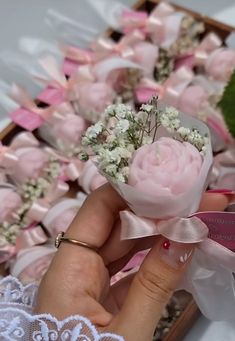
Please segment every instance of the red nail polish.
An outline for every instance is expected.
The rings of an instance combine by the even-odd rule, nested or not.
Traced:
[[[167,250],[169,249],[171,244],[169,240],[167,240],[162,243],[162,247]]]
[[[234,191],[229,189],[213,189],[209,190],[205,193],[209,193],[222,194],[234,194]]]

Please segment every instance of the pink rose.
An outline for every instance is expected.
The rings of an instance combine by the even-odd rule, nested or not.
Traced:
[[[25,284],[37,281],[40,281],[47,270],[50,264],[55,253],[53,246],[45,245],[40,246],[35,246],[20,250],[17,255],[16,259],[11,263],[10,272],[12,275],[18,278]]]
[[[142,191],[152,195],[163,196],[171,198],[183,193],[189,190],[197,179],[202,166],[202,159],[198,150],[190,144],[186,142],[180,142],[171,138],[163,137],[152,144],[143,146],[136,151],[131,162],[128,183],[132,186]]]
[[[17,166],[14,172],[13,176],[16,181],[23,182],[27,181],[29,179],[37,179],[40,175],[40,174],[45,167],[48,161],[48,156],[46,152],[39,148],[33,147],[30,147],[26,148],[21,148],[16,151],[16,155],[18,156],[18,161]]]
[[[97,83],[88,83],[80,84],[79,87],[79,106],[80,112],[84,114],[88,113],[94,113],[100,115],[104,111],[106,107],[112,103],[114,98],[114,93],[112,89],[108,84],[100,82],[95,82]]]
[[[60,120],[55,123],[51,129],[51,132],[53,136],[57,139],[61,139],[62,141],[66,143],[73,144],[79,143],[84,132],[87,128],[87,124],[85,120],[81,117],[76,115],[71,114],[67,114],[69,115],[66,115],[64,120]]]
[[[222,49],[218,49],[211,54],[206,63],[205,67],[207,74],[216,80],[225,82],[229,81],[230,78],[235,68],[235,51],[224,48],[220,48]]]
[[[147,77],[153,77],[154,68],[158,58],[158,47],[155,45],[148,42],[140,42],[133,47],[135,53],[134,60],[134,61],[144,68],[144,75]]]
[[[40,281],[46,272],[49,267],[52,260],[54,254],[50,254],[41,257],[25,268],[18,276],[19,280],[24,284],[31,283],[36,281]]]
[[[21,207],[23,203],[21,198],[13,189],[9,188],[3,188],[1,189],[0,190],[0,223],[2,223],[5,221],[9,222],[13,222],[14,218],[13,219],[13,214]]]
[[[178,108],[183,112],[187,114],[194,115],[198,113],[204,108],[208,105],[208,96],[207,92],[200,86],[198,85],[191,85],[186,88],[180,97],[178,105]]]

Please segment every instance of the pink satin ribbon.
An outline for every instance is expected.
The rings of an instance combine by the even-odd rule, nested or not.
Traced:
[[[224,242],[219,243],[214,240],[208,238],[208,234],[212,233],[212,228],[209,224],[220,226],[226,221],[226,232],[231,233],[227,237],[232,238],[232,243],[228,244],[235,250],[235,231],[233,231],[235,227],[235,213],[227,212],[205,212],[197,213],[190,217],[186,218],[182,218],[176,217],[168,220],[160,221],[137,216],[130,211],[121,211],[120,215],[122,227],[121,239],[130,239],[141,238],[149,236],[154,236],[161,235],[170,240],[182,243],[197,243],[199,248],[209,255],[218,260],[220,264],[234,272],[235,270],[235,253],[231,251],[220,243]],[[213,234],[212,237],[217,235]]]
[[[80,64],[90,64],[94,62],[94,57],[93,52],[86,49],[82,49],[74,46],[61,44],[61,49],[65,56],[70,60],[75,61]]]
[[[204,65],[209,56],[212,52],[222,46],[222,40],[214,33],[209,33],[202,41],[195,51],[194,56],[194,61],[196,65]]]
[[[163,20],[168,16],[175,12],[172,6],[164,2],[162,2],[153,10],[149,16],[146,12],[128,11],[124,11],[120,19],[120,24],[126,34],[137,29],[142,31],[144,33],[150,33],[154,32],[158,30],[160,31],[163,25]]]
[[[153,80],[145,78],[142,79],[135,92],[136,97],[139,102],[143,102],[144,99],[146,103],[149,100],[148,96],[157,95],[161,99],[167,104],[177,107],[178,101],[181,95],[185,89],[190,83],[193,79],[193,74],[191,70],[185,67],[181,67],[181,68],[174,72],[164,84],[162,85],[158,83]]]
[[[11,91],[9,95],[12,99],[22,107],[38,115],[44,119],[45,121],[49,115],[50,115],[53,110],[54,112],[54,108],[50,107],[46,108],[47,109],[40,108],[38,107],[25,90],[14,84],[11,89]]]
[[[224,187],[224,179],[226,176],[226,184],[227,190],[234,191],[235,191],[235,145],[233,144],[229,146],[229,147],[226,151],[215,156],[212,170],[210,178],[210,186],[214,189]],[[229,182],[229,178],[230,176],[230,180]]]
[[[46,242],[48,239],[48,238],[43,230],[41,226],[35,226],[33,227],[28,229],[22,230],[20,234],[17,238],[16,245],[17,252],[19,252],[19,250],[24,249],[29,247],[46,243]]]
[[[50,207],[50,206],[46,201],[42,199],[38,199],[37,201],[33,202],[33,203],[26,215],[29,220],[32,221],[36,221],[38,222],[42,220],[43,218],[47,213]]]
[[[0,157],[1,165],[6,168],[10,167],[15,167],[17,166],[18,158],[15,154],[15,150],[19,148],[28,147],[38,147],[39,145],[39,141],[35,138],[33,134],[29,132],[22,132],[15,137],[9,146],[5,146],[0,143]]]
[[[110,39],[102,37],[92,44],[92,49],[94,50],[95,56],[94,54],[94,59],[98,61],[111,56],[113,55],[117,55],[125,59],[134,59],[135,54],[134,50],[132,46],[144,40],[144,36],[141,32],[137,31],[134,31],[130,33],[121,38],[119,42],[117,43]]]

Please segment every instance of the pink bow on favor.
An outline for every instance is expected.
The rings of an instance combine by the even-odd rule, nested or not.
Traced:
[[[53,107],[45,108],[39,108],[31,98],[25,90],[14,84],[11,89],[9,96],[17,103],[21,106],[18,110],[16,110],[10,114],[10,116],[14,122],[28,131],[32,131],[41,126],[54,109]]]
[[[193,79],[194,75],[192,71],[186,67],[182,67],[174,72],[163,85],[158,83],[153,80],[145,78],[142,79],[136,90],[136,94],[137,100],[141,103],[146,102],[154,95],[158,95],[159,99],[163,100],[166,104],[171,105],[177,107],[180,96]]]
[[[156,6],[149,16],[144,12],[128,11],[124,11],[120,19],[120,24],[126,34],[135,30],[139,30],[146,35],[150,35],[150,36],[154,43],[164,48],[169,48],[171,44],[175,42],[178,37],[180,29],[181,22],[184,15],[183,13],[177,12],[168,3],[162,2],[157,6]]]
[[[98,41],[93,42],[91,46],[93,51],[95,55],[95,59],[98,61],[113,55],[117,55],[125,59],[134,59],[135,53],[133,46],[138,43],[144,40],[144,36],[141,32],[137,31],[134,31],[124,36],[118,41],[120,42],[115,42],[111,39],[102,37],[97,40]]]
[[[200,44],[196,49],[194,55],[195,64],[198,65],[204,65],[206,61],[209,57],[211,53],[220,47],[221,47],[222,43],[222,41],[219,36],[212,32],[205,36],[205,37]]]
[[[38,147],[39,145],[39,141],[35,138],[33,134],[29,132],[23,132],[21,133],[20,133],[14,138],[9,146],[5,146],[0,143],[0,158],[1,166],[5,168],[7,173],[7,170],[13,167],[15,167],[18,160],[18,156],[15,154],[15,150],[19,148],[30,147]]]
[[[172,241],[183,243],[197,244],[200,249],[208,255],[213,256],[221,265],[234,272],[235,270],[235,253],[229,250],[235,250],[235,234],[233,229],[235,222],[235,213],[231,212],[199,212],[188,218],[183,218],[177,217],[167,220],[163,220],[161,221],[137,216],[133,213],[129,211],[122,211],[120,214],[122,229],[121,239],[130,239],[141,238],[149,236],[154,236],[161,235]]]
[[[205,65],[208,59],[212,52],[219,48],[222,44],[222,40],[215,33],[211,32],[205,36],[197,48],[190,54],[183,55],[176,59],[175,64],[175,69],[177,69],[182,66],[185,66],[191,69],[196,66]]]
[[[217,154],[214,158],[213,166],[210,178],[210,186],[212,189],[223,188],[229,190],[235,191],[235,144],[231,144],[226,151],[221,153]]]
[[[70,76],[72,76],[77,70],[79,66],[94,63],[95,60],[93,52],[87,49],[84,49],[77,47],[69,45],[61,45],[61,49],[65,56],[65,58],[63,62],[62,69],[65,75]]]
[[[40,225],[35,225],[33,224],[27,228],[23,229],[18,236],[16,242],[16,249],[18,253],[20,250],[37,245],[44,244],[48,239],[47,235],[45,233]]]

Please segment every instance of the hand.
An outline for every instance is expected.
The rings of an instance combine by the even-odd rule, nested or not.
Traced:
[[[119,211],[125,209],[126,205],[119,195],[108,184],[103,186],[90,195],[66,233],[66,235],[98,247],[98,252],[74,245],[62,243],[53,260],[50,267],[42,281],[39,289],[36,313],[50,313],[59,319],[78,314],[86,317],[100,329],[122,335],[126,341],[150,341],[164,308],[182,276],[189,262],[191,257],[184,263],[180,263],[180,254],[191,254],[195,245],[185,245],[177,243],[171,243],[170,248],[164,243],[164,239],[157,237],[146,238],[139,240],[120,240],[120,232]],[[138,250],[152,248],[136,275],[125,278],[110,288],[110,277],[121,269]],[[222,210],[229,204],[226,196],[219,194],[204,194],[200,209]]]

